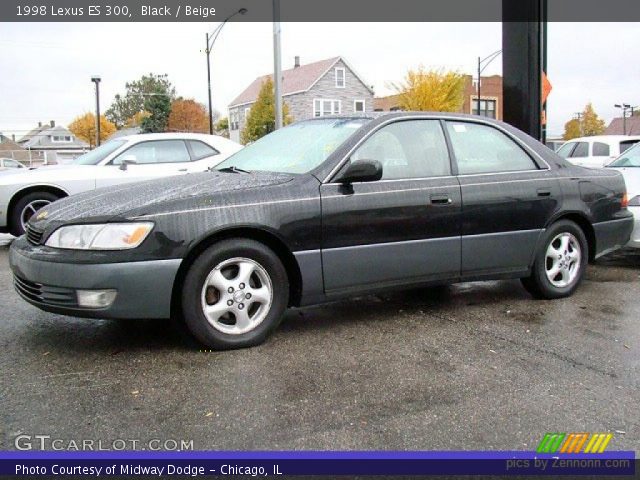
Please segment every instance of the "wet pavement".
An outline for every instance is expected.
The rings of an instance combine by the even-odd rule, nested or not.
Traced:
[[[8,266],[8,237],[0,237],[0,387],[0,449],[13,449],[16,435],[46,435],[66,441],[100,440],[107,444],[117,439],[193,441],[194,449],[535,449],[545,432],[615,432],[609,449],[640,450],[640,252],[628,251],[612,255],[589,267],[585,282],[572,298],[553,301],[534,301],[516,281],[468,283],[447,287],[409,290],[289,311],[279,329],[263,346],[245,350],[215,353],[200,351],[184,339],[165,321],[110,321],[69,318],[43,312],[23,302],[14,291]]]

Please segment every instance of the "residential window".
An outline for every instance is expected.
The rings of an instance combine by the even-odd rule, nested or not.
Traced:
[[[51,141],[54,142],[60,142],[58,143],[67,142],[72,142],[72,137],[68,135],[55,135],[51,136]]]
[[[609,156],[610,154],[610,149],[609,145],[601,142],[594,142],[593,147],[593,156]]]
[[[443,131],[438,120],[406,120],[396,122],[384,127],[376,132],[363,143],[350,158],[350,161],[363,160],[378,160],[383,166],[383,180],[391,180],[443,176],[450,175],[450,166],[449,155]]]
[[[497,101],[494,99],[480,99],[480,111],[478,114],[478,103],[477,97],[472,99],[472,114],[479,115],[491,118],[496,118],[496,107]]]
[[[248,117],[251,109],[250,107],[246,107],[244,110],[244,118],[245,122]]]
[[[330,115],[336,115],[341,113],[341,100],[324,99],[314,99],[313,108],[313,117],[320,117]]]
[[[237,110],[231,110],[229,114],[229,126],[230,130],[238,130],[239,128],[239,111]]]
[[[506,135],[495,128],[480,124],[463,122],[447,122],[447,127],[458,167],[459,174],[478,174],[502,172],[533,170],[538,168],[533,161],[518,144]]]
[[[339,67],[335,69],[335,86],[338,88],[344,88],[345,86],[345,69],[343,68],[339,68]]]
[[[355,100],[354,103],[354,112],[358,113],[362,113],[365,112],[365,100]]]

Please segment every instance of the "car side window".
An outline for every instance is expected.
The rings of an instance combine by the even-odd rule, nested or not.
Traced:
[[[421,178],[450,175],[450,162],[444,134],[438,120],[409,120],[395,122],[380,129],[365,141],[351,156],[351,161],[367,159],[379,161],[383,167],[383,180]]]
[[[5,159],[7,160],[4,160],[4,166],[8,168],[19,168],[22,166],[17,161],[9,159]]]
[[[458,167],[459,174],[476,174],[531,170],[538,169],[537,165],[521,147],[506,135],[495,128],[483,124],[447,121],[447,128],[451,141]]]
[[[216,149],[209,145],[201,141],[195,140],[187,140],[194,158],[194,160],[199,160],[208,157],[214,156],[220,153]]]
[[[609,156],[610,154],[610,149],[609,145],[601,142],[594,142],[593,147],[593,156]]]
[[[123,160],[130,160],[138,164],[154,164],[169,163],[190,162],[191,158],[184,141],[176,139],[174,140],[159,140],[142,142],[135,145],[119,154],[111,163],[117,165],[121,164]]]
[[[588,142],[577,142],[577,144],[575,148],[571,154],[571,158],[576,158],[587,157],[589,154],[589,146]]]
[[[569,158],[571,154],[576,145],[575,142],[567,142],[559,148],[556,152],[557,154],[563,158]]]

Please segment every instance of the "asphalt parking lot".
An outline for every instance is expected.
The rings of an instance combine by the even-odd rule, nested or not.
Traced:
[[[265,345],[252,349],[218,353],[202,352],[187,343],[165,321],[107,321],[70,318],[44,313],[22,301],[14,291],[8,266],[8,240],[0,237],[0,371],[0,449],[13,449],[16,435],[45,435],[68,440],[160,439],[193,440],[194,449],[535,449],[545,432],[615,432],[609,449],[640,450],[640,253],[631,251],[615,254],[589,267],[586,281],[572,298],[555,301],[535,301],[514,281],[484,282],[429,289],[415,289],[290,311],[279,329]]]

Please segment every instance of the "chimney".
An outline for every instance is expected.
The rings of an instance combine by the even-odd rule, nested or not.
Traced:
[[[38,125],[39,128],[42,127],[42,121],[41,123],[39,120]]]
[[[294,59],[294,68],[296,68],[300,67],[300,56],[295,56]]]
[[[50,126],[53,127],[55,127],[55,121],[53,120],[50,121]]]
[[[15,142],[15,138],[16,140],[15,134],[12,134],[12,141]]]

